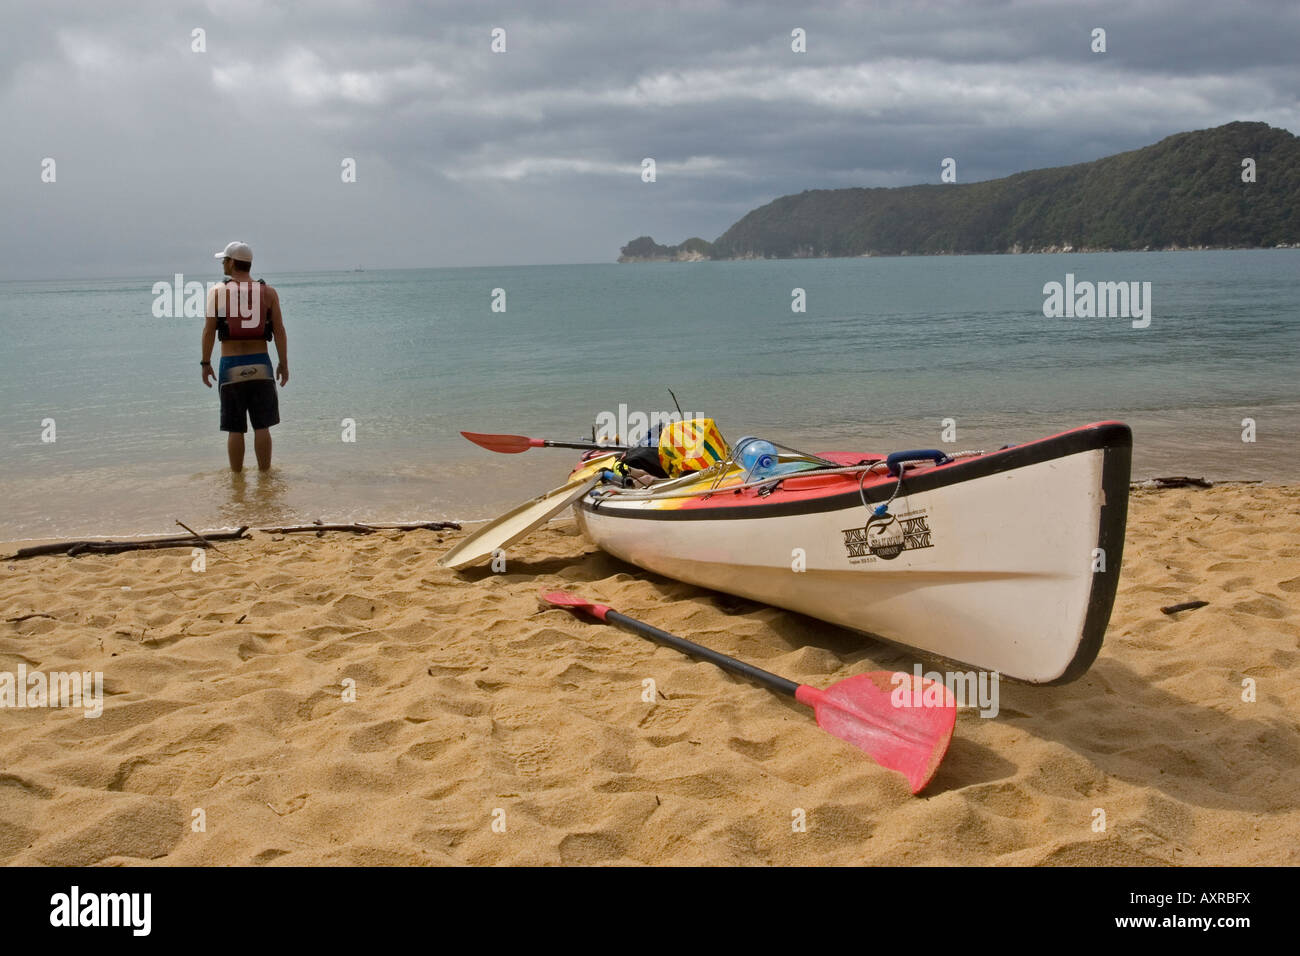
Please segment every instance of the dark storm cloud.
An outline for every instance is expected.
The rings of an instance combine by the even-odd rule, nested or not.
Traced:
[[[646,231],[669,243],[693,234],[713,239],[745,211],[782,194],[809,188],[935,182],[943,157],[955,157],[962,182],[1074,162],[1144,145],[1174,132],[1247,119],[1300,128],[1294,78],[1300,11],[1294,3],[1195,5],[1174,2],[893,4],[659,3],[416,4],[335,2],[273,6],[241,0],[191,5],[160,2],[141,5],[64,4],[7,13],[0,41],[0,101],[7,137],[0,159],[0,199],[13,223],[0,246],[6,276],[169,272],[210,268],[210,252],[235,236],[253,241],[264,269],[403,266],[610,260],[622,242]],[[641,158],[657,159],[659,182],[640,182]],[[507,30],[507,54],[489,52],[493,27]],[[44,157],[57,160],[58,183],[39,182]],[[358,161],[358,183],[339,181],[344,157]],[[790,31],[807,30],[808,53],[791,53]],[[1089,51],[1094,27],[1107,30],[1107,53]],[[207,53],[189,50],[194,27],[207,31]]]

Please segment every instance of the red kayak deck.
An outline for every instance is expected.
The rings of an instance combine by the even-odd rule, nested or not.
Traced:
[[[864,497],[870,503],[885,501],[894,491],[899,479],[882,470],[862,478],[862,474],[796,474],[772,479],[772,483],[739,490],[723,488],[708,494],[672,499],[671,510],[638,515],[647,518],[693,517],[733,509],[753,509],[745,515],[771,515],[845,506]],[[1037,440],[941,464],[921,463],[905,468],[904,490],[920,491],[1095,448],[1132,443],[1128,427],[1120,422],[1106,421],[1086,425]],[[819,453],[821,457],[846,467],[885,460],[883,453],[841,452]]]

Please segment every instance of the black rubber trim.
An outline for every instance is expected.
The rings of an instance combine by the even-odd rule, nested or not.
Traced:
[[[904,477],[903,494],[920,493],[1096,449],[1125,448],[1127,457],[1131,452],[1132,435],[1128,426],[1118,423],[1108,423],[1076,430]],[[660,510],[628,508],[601,512],[632,520],[740,520],[828,512],[861,505],[861,497],[856,489],[845,493],[792,501],[771,501],[779,492],[762,502],[738,506]],[[893,494],[896,482],[888,480],[864,489],[868,503],[884,501]],[[578,506],[588,512],[600,511],[601,501],[593,503],[584,498]],[[714,494],[719,497],[735,493],[724,489]]]
[[[1081,640],[1074,657],[1060,676],[1039,686],[1051,686],[1072,682],[1088,670],[1099,654],[1108,625],[1117,591],[1122,562],[1130,490],[1132,433],[1126,441],[1109,446],[1104,451],[1102,479],[1104,502],[1100,514],[1097,547],[1101,549],[1105,560],[1105,570],[1094,574]]]

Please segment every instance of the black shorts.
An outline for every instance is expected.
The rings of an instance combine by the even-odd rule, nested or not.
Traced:
[[[245,433],[250,421],[254,430],[268,428],[279,423],[278,397],[275,382],[268,380],[258,380],[220,386],[220,427],[221,431]]]

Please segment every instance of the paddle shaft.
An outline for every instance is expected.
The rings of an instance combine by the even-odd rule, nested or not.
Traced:
[[[629,450],[630,446],[609,445],[592,442],[569,442],[543,439],[540,447],[593,450],[600,450],[610,452],[621,452]]]
[[[727,671],[749,679],[768,688],[791,697],[796,697],[800,685],[794,682],[652,626],[644,622],[631,618],[611,609],[599,616],[626,629],[692,656],[709,662]]]
[[[512,454],[522,453],[532,448],[546,447],[587,450],[600,450],[612,453],[630,450],[628,446],[604,444],[593,441],[563,441],[508,434],[491,434],[462,431],[462,436],[474,443],[493,452]]]

